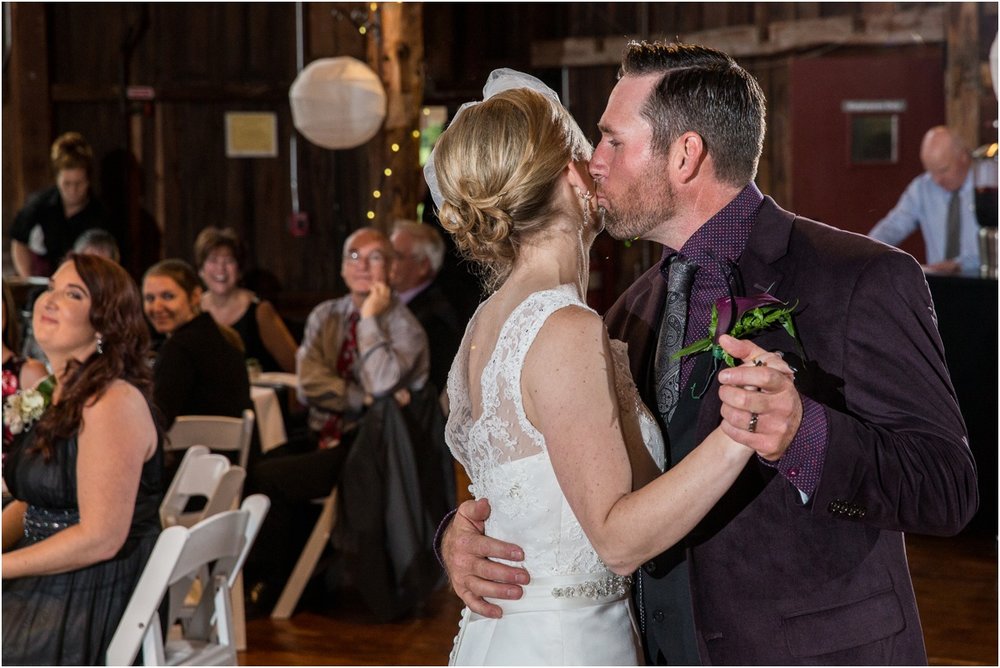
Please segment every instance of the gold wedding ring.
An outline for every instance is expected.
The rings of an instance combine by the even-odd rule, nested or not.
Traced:
[[[750,433],[755,433],[756,431],[759,417],[758,413],[751,412],[750,418],[747,430]]]

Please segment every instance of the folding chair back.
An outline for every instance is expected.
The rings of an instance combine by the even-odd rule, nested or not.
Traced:
[[[238,464],[246,469],[255,421],[253,410],[245,409],[241,418],[207,415],[186,415],[177,417],[169,433],[165,448],[169,450],[184,450],[194,445],[204,445],[215,451],[238,452]]]
[[[194,445],[186,450],[184,457],[161,503],[160,510],[161,525],[165,528],[177,524],[188,527],[219,512],[234,508],[241,494],[246,472],[242,467],[232,465],[225,456],[211,453],[205,445]],[[205,497],[206,502],[203,508],[197,511],[184,512],[190,499],[198,496]]]
[[[254,495],[245,500],[240,510],[225,511],[208,518],[189,528],[178,526],[169,527],[162,532],[135,589],[107,652],[108,665],[131,665],[142,648],[144,665],[238,665],[230,605],[230,589],[246,558],[269,506],[269,500],[264,495]],[[181,627],[182,637],[164,642],[158,609],[165,596],[175,597],[175,588],[188,590],[193,579],[206,572],[208,576],[195,612]],[[176,620],[172,609],[166,619],[169,628]]]

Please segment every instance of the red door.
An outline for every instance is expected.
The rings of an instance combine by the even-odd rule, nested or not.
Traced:
[[[861,57],[802,58],[793,61],[790,68],[791,147],[792,162],[792,209],[797,213],[843,229],[865,234],[892,208],[910,181],[923,171],[919,158],[919,144],[927,128],[944,123],[943,71],[940,57],[871,56]],[[923,241],[918,232],[901,246],[923,263],[924,257]]]

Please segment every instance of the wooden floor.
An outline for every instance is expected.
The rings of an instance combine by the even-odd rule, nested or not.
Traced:
[[[358,605],[353,601],[307,602],[291,620],[279,623],[263,619],[247,622],[248,651],[240,654],[241,665],[445,665],[457,626],[460,607],[458,600],[448,589],[442,589],[435,594],[423,611],[406,620],[388,624],[366,623]],[[909,561],[921,616],[930,664],[935,665],[998,665],[997,542],[994,533],[965,533],[948,539],[913,536],[907,538]]]

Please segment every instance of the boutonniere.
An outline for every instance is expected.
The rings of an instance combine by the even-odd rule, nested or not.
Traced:
[[[777,326],[782,326],[790,336],[797,341],[797,336],[792,317],[797,304],[789,305],[768,294],[762,294],[746,297],[722,297],[712,306],[711,317],[707,336],[694,342],[675,353],[672,357],[677,358],[709,350],[716,360],[722,359],[729,367],[736,366],[736,361],[717,343],[721,334],[728,334],[736,338],[747,338]]]
[[[42,415],[46,409],[51,403],[56,384],[55,376],[50,375],[39,383],[36,387],[19,390],[5,400],[3,415],[3,421],[12,435],[17,435],[30,428]]]

